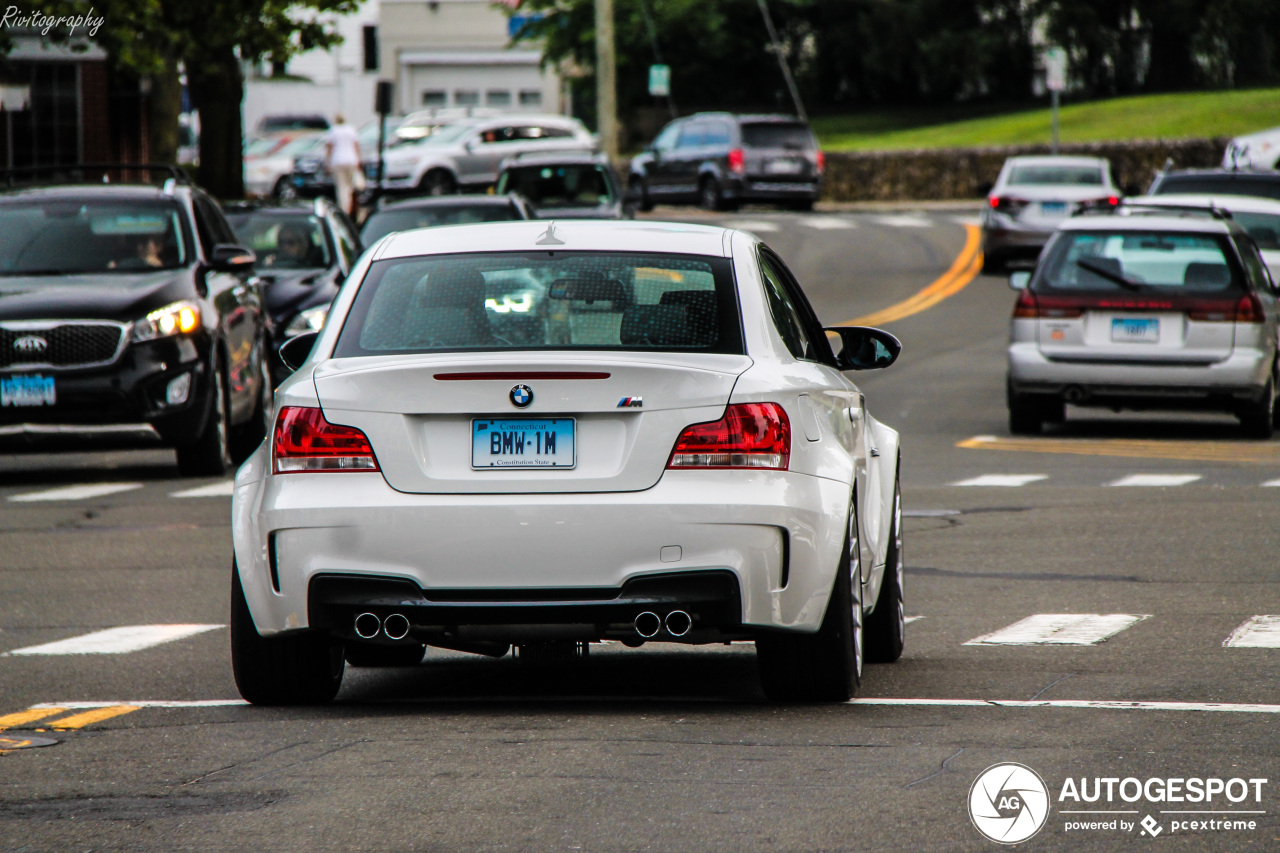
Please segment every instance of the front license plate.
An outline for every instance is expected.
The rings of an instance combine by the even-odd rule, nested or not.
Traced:
[[[472,467],[476,469],[571,468],[575,467],[575,420],[571,418],[550,419],[477,419],[472,421]]]
[[[1066,202],[1042,202],[1040,205],[1042,213],[1046,215],[1053,215],[1057,216],[1064,215],[1067,210]]]
[[[54,377],[37,374],[23,374],[0,377],[0,407],[27,407],[56,405],[56,395]]]
[[[1134,319],[1114,318],[1112,322],[1112,342],[1158,343],[1159,338],[1159,319]]]
[[[765,170],[766,174],[775,175],[791,175],[798,174],[801,170],[801,164],[795,160],[775,159],[766,163]]]

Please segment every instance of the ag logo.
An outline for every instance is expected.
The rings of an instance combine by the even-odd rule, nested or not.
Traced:
[[[977,777],[969,791],[968,810],[975,828],[989,840],[1004,844],[1012,844],[1028,840],[1043,827],[1049,813],[1049,792],[1043,780],[1034,770],[1018,763],[1001,763],[990,767]]]

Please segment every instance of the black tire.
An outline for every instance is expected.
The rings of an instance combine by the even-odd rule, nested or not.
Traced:
[[[900,485],[895,484],[892,522],[884,575],[875,608],[867,618],[864,630],[865,661],[869,663],[892,663],[900,658],[904,647],[905,633],[905,619],[903,589],[903,571],[904,567],[902,537],[901,492]]]
[[[418,188],[422,194],[430,196],[439,196],[455,194],[457,190],[457,183],[452,174],[443,169],[431,169],[419,181]]]
[[[1269,379],[1264,389],[1262,397],[1259,401],[1247,404],[1238,414],[1243,434],[1248,437],[1258,439],[1269,439],[1273,437],[1275,431],[1276,407],[1274,379]]]
[[[767,696],[776,701],[841,702],[854,698],[860,686],[863,660],[863,619],[857,510],[855,501],[850,508],[846,540],[823,621],[816,634],[776,634],[759,637],[756,642],[758,667],[762,685]]]
[[[291,201],[298,197],[297,189],[287,175],[277,180],[272,193],[274,197],[282,201]]]
[[[1012,387],[1007,387],[1006,397],[1009,415],[1009,431],[1016,435],[1035,435],[1041,433],[1045,422],[1059,424],[1065,421],[1065,403],[1061,398],[1053,395],[1019,394],[1014,392]]]
[[[988,275],[1003,275],[1006,271],[1006,261],[1002,255],[994,253],[988,254],[984,252],[982,266],[982,273]]]
[[[632,181],[631,187],[638,197],[636,208],[639,212],[650,212],[654,209],[655,205],[649,194],[647,183],[643,178],[638,178]]]
[[[343,670],[342,646],[321,633],[308,631],[268,638],[259,635],[245,600],[238,569],[233,561],[230,629],[233,672],[237,688],[244,699],[256,705],[304,705],[323,704],[332,700],[341,685]]]
[[[274,391],[265,356],[260,359],[260,387],[252,415],[246,423],[234,429],[231,448],[233,463],[238,464],[244,462],[272,431],[274,424]]]
[[[347,643],[344,650],[345,659],[348,664],[358,667],[410,667],[421,663],[425,653],[425,645],[421,644],[391,646],[375,644]]]
[[[713,211],[722,211],[726,207],[719,183],[714,177],[704,177],[699,184],[699,204],[704,210]]]
[[[207,405],[208,414],[202,426],[200,435],[193,441],[179,445],[176,449],[179,471],[184,476],[223,476],[230,470],[233,463],[231,451],[230,429],[228,421],[228,408],[223,375],[216,359],[211,374],[210,400]]]
[[[806,199],[790,202],[787,206],[791,210],[798,212],[810,212],[814,209],[815,203],[815,199]]]

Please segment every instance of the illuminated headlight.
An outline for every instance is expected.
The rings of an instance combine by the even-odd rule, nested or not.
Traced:
[[[307,309],[299,313],[288,325],[285,333],[287,338],[310,332],[317,332],[323,329],[327,316],[329,306],[328,304]]]
[[[143,319],[135,322],[133,336],[134,341],[147,341],[179,334],[191,333],[201,326],[201,314],[199,305],[191,300],[176,302],[151,312]]]

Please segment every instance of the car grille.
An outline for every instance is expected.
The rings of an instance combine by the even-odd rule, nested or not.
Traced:
[[[49,323],[29,322],[0,324],[0,368],[35,367],[79,368],[105,365],[114,361],[122,350],[126,328],[123,324],[106,321],[82,321],[80,322]]]

